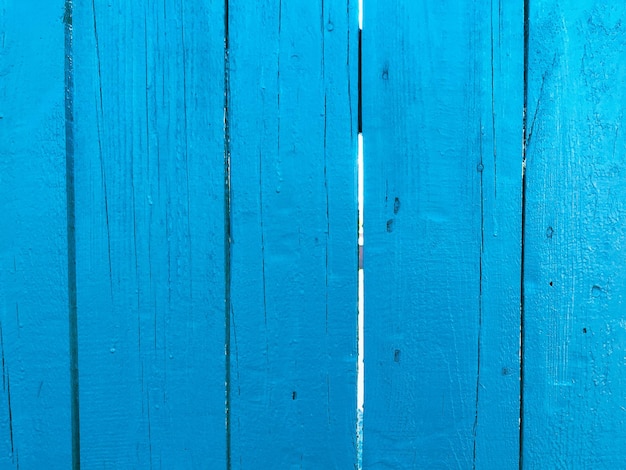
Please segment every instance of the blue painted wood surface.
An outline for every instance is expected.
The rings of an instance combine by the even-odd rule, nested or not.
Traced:
[[[226,457],[224,393],[224,146],[223,142],[224,2],[167,1],[133,3],[97,1],[74,4],[73,29],[76,209],[77,303],[79,340],[81,462],[85,468],[223,468]]]
[[[71,464],[71,447],[68,322],[67,241],[66,231],[64,47],[63,1],[8,2],[3,0],[0,5],[0,346],[2,381],[0,389],[0,468],[69,468]]]
[[[365,2],[361,77],[358,65],[357,1],[205,0],[0,2],[0,425],[0,468],[354,468],[356,464],[357,243],[356,158],[360,77],[362,86],[365,157],[365,468],[626,468],[623,296],[624,182],[623,92],[626,7],[597,0],[519,2],[452,0],[445,2]]]
[[[365,174],[365,363],[364,468],[516,468],[519,454],[519,337],[523,67],[523,11],[520,5],[463,0],[435,3],[405,1],[387,3],[364,1],[363,50],[363,123]]]
[[[356,191],[358,33],[357,2],[290,2],[271,0],[253,7],[249,1],[229,1],[229,105],[228,110],[231,180],[232,243],[231,248],[230,394],[229,405],[232,468],[298,468],[337,469],[354,468],[356,461],[357,202]]]
[[[626,327],[623,304],[626,292],[624,243],[626,239],[626,193],[624,117],[626,70],[626,8],[623,3],[586,0],[567,5],[551,0],[531,2],[529,14],[525,275],[523,459],[525,468],[561,468],[626,468],[626,369]]]

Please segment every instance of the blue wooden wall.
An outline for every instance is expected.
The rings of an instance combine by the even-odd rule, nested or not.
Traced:
[[[364,235],[365,239],[365,362],[364,463],[366,468],[515,468],[519,458],[521,216],[522,202],[522,123],[524,80],[524,11],[522,2],[484,2],[461,0],[450,2],[365,2],[363,33],[363,120],[365,191]]]
[[[148,0],[140,3],[117,0],[0,0],[0,428],[0,468],[16,468],[403,469],[407,468],[512,469],[626,469],[626,254],[626,138],[623,133],[626,74],[626,8],[617,2],[537,0],[363,1],[363,30],[359,32],[359,0]],[[364,144],[364,333],[358,333],[358,224],[357,139],[361,130]],[[360,339],[365,347],[365,405],[362,424],[357,418],[357,352]]]

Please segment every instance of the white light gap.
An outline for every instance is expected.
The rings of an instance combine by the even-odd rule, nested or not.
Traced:
[[[357,140],[357,159],[358,175],[357,186],[358,208],[358,234],[359,256],[358,283],[358,305],[357,312],[358,334],[357,377],[357,470],[363,470],[363,427],[364,405],[364,284],[364,232],[363,228],[364,212],[364,162],[363,158],[364,152],[362,129],[359,129]],[[363,21],[363,0],[358,0],[359,41],[361,41]],[[359,42],[359,94],[362,93],[361,86],[361,46]],[[361,126],[362,102],[360,94],[359,97],[359,126]]]
[[[363,0],[359,0],[358,5],[358,13],[359,29],[362,30],[363,26]]]
[[[357,408],[362,411],[364,402],[364,395],[363,340],[363,323],[364,301],[364,288],[363,284],[364,278],[362,265],[359,270],[358,291],[358,331],[359,335],[358,348],[358,365]],[[361,248],[364,244],[363,227],[363,212],[364,208],[363,203],[364,199],[363,188],[363,141],[362,134],[358,134],[358,220],[358,242]]]
[[[364,241],[363,228],[364,193],[363,188],[363,138],[361,132],[358,135],[358,155],[357,159],[358,169],[358,233],[359,255],[360,260],[358,272],[358,309],[357,313],[358,323],[358,348],[357,371],[357,453],[358,469],[362,469],[363,435],[364,390],[364,274],[362,262]]]

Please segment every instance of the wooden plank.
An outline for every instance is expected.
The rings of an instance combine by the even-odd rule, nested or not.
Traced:
[[[356,461],[357,203],[356,190],[357,106],[357,1],[346,4],[319,1],[303,2],[264,1],[261,5],[242,0],[229,1],[230,92],[229,105],[232,231],[231,260],[231,382],[229,403],[232,468],[354,468]]]
[[[0,395],[0,468],[47,468],[51,461],[60,468],[71,468],[71,448],[68,307],[65,164],[64,26],[62,19],[64,1],[21,2],[14,0],[5,0],[0,2],[0,209],[2,216],[0,224],[0,345],[2,376]]]
[[[481,188],[482,216],[481,293],[479,379],[477,383],[478,402],[475,420],[474,466],[479,469],[506,468],[519,468],[520,376],[520,337],[522,202],[522,146],[520,140],[523,125],[524,75],[524,17],[523,2],[508,2],[492,0],[490,12],[486,12],[487,26],[491,31],[482,33],[487,43],[481,51],[483,61],[481,65],[482,81],[480,89],[482,116],[481,148],[482,172]]]
[[[171,1],[131,2],[94,0],[75,4],[74,21],[77,273],[82,464],[87,468],[199,468],[209,463],[215,468],[225,465],[226,453],[224,394],[224,157],[223,130],[224,2],[215,0],[197,2]]]
[[[623,59],[626,48],[626,7],[621,3],[584,0],[568,6],[556,1],[544,0],[531,3],[529,13],[526,205],[525,244],[525,290],[523,416],[523,461],[526,468],[624,468],[626,464],[626,409],[623,404],[626,397],[626,325],[623,312],[626,280],[623,274],[626,258],[623,248],[626,237],[626,189],[624,115],[626,64]]]
[[[365,171],[365,361],[364,468],[512,468],[518,465],[519,407],[519,334],[521,203],[521,144],[523,89],[523,13],[521,5],[463,0],[440,3],[403,1],[391,4],[365,0],[364,5],[363,50],[363,128]]]

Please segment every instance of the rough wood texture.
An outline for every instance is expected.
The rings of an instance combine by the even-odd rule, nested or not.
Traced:
[[[365,411],[363,468],[446,468],[505,469],[513,468],[626,469],[626,321],[622,312],[626,296],[626,188],[624,114],[626,71],[626,6],[598,0],[471,1],[365,0],[362,61],[359,65],[357,0],[263,0],[35,1],[0,0],[0,468],[82,468],[348,469],[358,466],[356,425],[357,281],[357,131],[363,125],[365,148]]]
[[[179,468],[224,467],[226,456],[224,393],[224,156],[223,151],[224,3],[220,1],[174,1],[132,2],[95,0],[74,5],[76,238],[82,463],[85,468]]]
[[[585,0],[568,5],[552,0],[531,2],[529,13],[528,103],[525,254],[525,325],[523,447],[524,468],[571,468],[626,468],[626,368],[626,326],[624,315],[626,255],[623,250],[626,239],[626,192],[624,114],[626,71],[626,8],[622,3]]]
[[[232,468],[293,468],[342,469],[353,468],[356,461],[357,200],[356,195],[357,107],[357,1],[342,2],[270,0],[254,5],[246,0],[229,1],[230,93],[229,102],[232,230],[230,376],[230,427]]]
[[[519,380],[519,337],[523,75],[523,9],[518,5],[462,0],[441,3],[364,1],[363,52],[363,125],[365,172],[365,377],[364,468],[514,468],[518,463]]]
[[[64,45],[63,2],[45,0],[25,2],[0,0],[0,345],[2,382],[0,386],[0,468],[46,468],[51,461],[67,469],[71,464],[71,443],[68,338],[67,239],[66,235]]]

